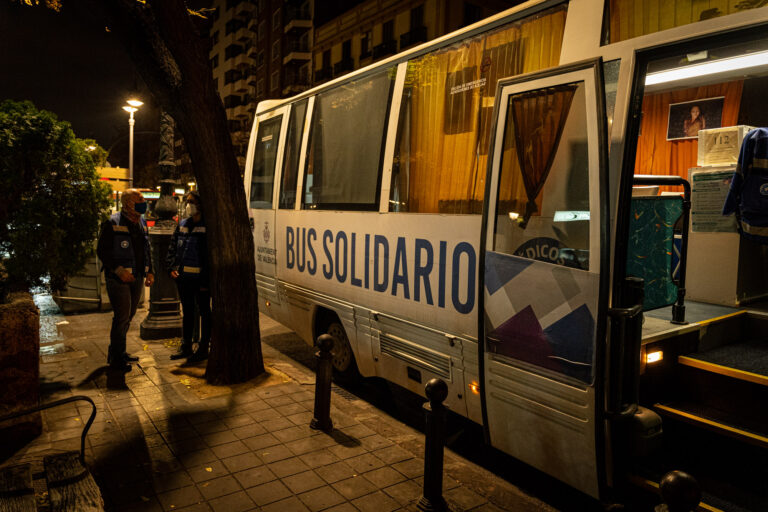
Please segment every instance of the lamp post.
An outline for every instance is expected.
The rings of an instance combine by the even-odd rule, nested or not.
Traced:
[[[129,188],[133,188],[134,167],[133,166],[133,137],[135,120],[134,119],[134,113],[138,111],[138,108],[144,104],[141,101],[136,99],[127,100],[128,105],[121,107],[130,114],[129,121]]]

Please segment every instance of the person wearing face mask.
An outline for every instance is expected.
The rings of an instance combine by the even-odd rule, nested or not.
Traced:
[[[191,362],[204,361],[208,356],[211,328],[211,317],[206,234],[200,197],[195,190],[185,196],[186,204],[184,218],[176,228],[170,243],[166,262],[170,276],[177,284],[183,315],[183,324],[181,345],[176,353],[171,355],[172,360],[187,358]],[[201,322],[199,347],[196,352],[192,353],[192,340],[195,323],[197,319],[195,312],[196,306],[199,311]]]
[[[154,281],[152,270],[151,254],[146,223],[141,215],[146,212],[147,204],[141,193],[135,189],[129,189],[123,193],[121,200],[122,208],[120,212],[114,214],[102,224],[97,245],[97,254],[103,265],[107,291],[114,313],[110,334],[110,342],[107,359],[111,368],[126,372],[131,370],[130,362],[139,360],[126,352],[126,336],[141,295],[142,285],[151,286]]]

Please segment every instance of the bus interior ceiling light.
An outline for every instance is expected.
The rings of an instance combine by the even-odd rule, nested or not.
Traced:
[[[646,77],[645,85],[652,85],[671,82],[691,78],[755,67],[768,65],[768,51],[763,51],[736,57],[721,59],[699,64],[692,65],[648,74]]]
[[[651,352],[646,353],[646,363],[648,364],[658,362],[662,360],[663,358],[663,352],[661,351],[655,351]]]
[[[129,105],[137,108],[143,105],[143,102],[137,99],[133,98],[131,99],[129,99],[125,102]]]

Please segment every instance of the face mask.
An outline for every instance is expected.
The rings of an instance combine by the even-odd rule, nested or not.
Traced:
[[[197,205],[191,204],[187,204],[185,210],[185,212],[186,216],[191,217],[195,216],[199,211]]]
[[[140,203],[135,203],[134,208],[136,212],[140,214],[144,214],[147,210],[147,204],[146,202],[142,202]]]

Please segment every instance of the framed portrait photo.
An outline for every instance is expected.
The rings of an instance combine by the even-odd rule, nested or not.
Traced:
[[[724,97],[722,96],[671,104],[669,106],[669,110],[667,134],[666,140],[697,139],[699,130],[717,128],[721,128]]]

